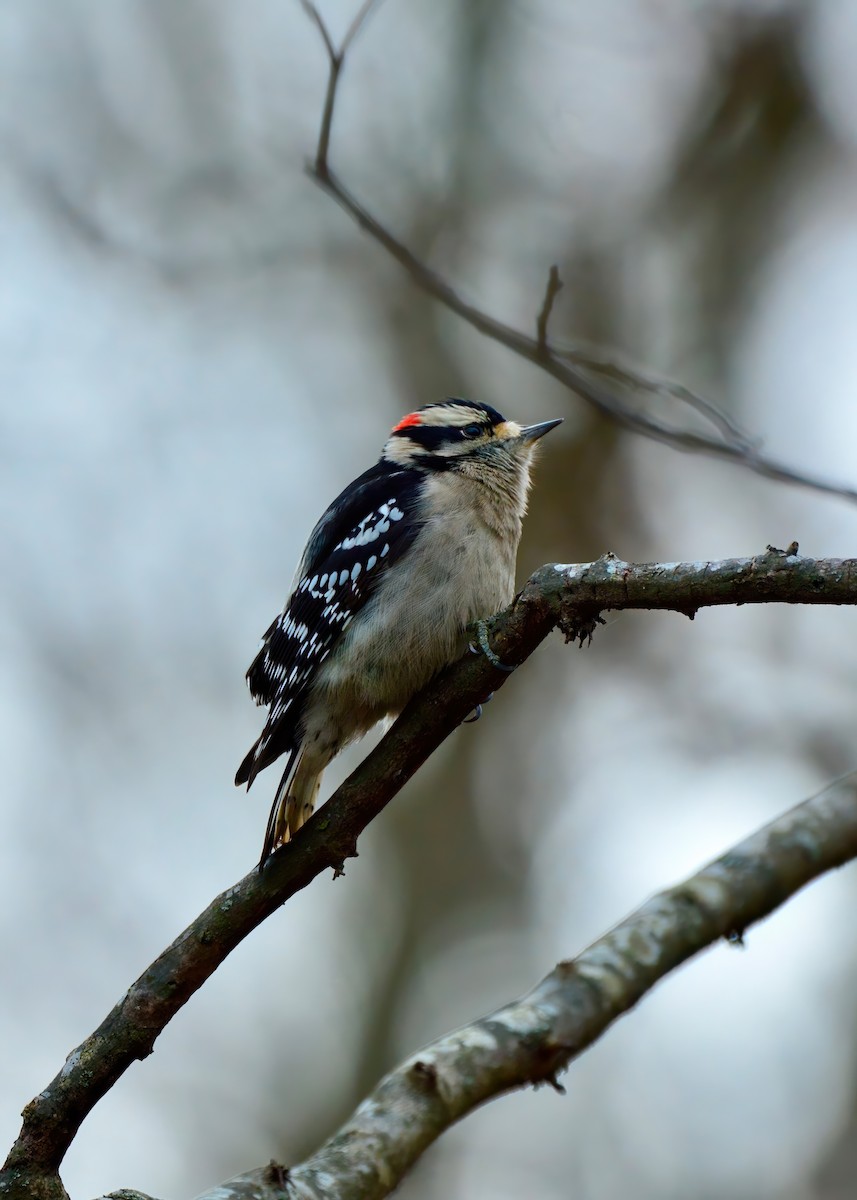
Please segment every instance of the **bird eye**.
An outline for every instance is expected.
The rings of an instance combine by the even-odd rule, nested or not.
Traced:
[[[462,428],[461,433],[462,437],[470,439],[478,437],[484,432],[484,428],[482,424],[478,423],[472,423]]]

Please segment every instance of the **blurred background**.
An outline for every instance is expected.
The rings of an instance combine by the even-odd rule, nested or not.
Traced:
[[[746,555],[796,539],[811,556],[854,554],[857,508],[620,433],[544,376],[428,301],[302,172],[315,141],[327,71],[318,35],[295,0],[31,0],[0,5],[0,507],[0,742],[5,796],[0,817],[0,1142],[12,1142],[21,1110],[152,958],[214,896],[255,864],[276,779],[263,776],[248,797],[232,788],[232,773],[261,725],[242,676],[284,594],[308,530],[334,494],[377,456],[388,429],[405,411],[447,394],[470,395],[521,421],[566,417],[544,449],[519,562],[521,579],[544,561],[587,561],[608,550],[633,561]],[[329,1135],[385,1070],[423,1043],[520,993],[644,900],[857,763],[854,612],[740,608],[697,615],[615,614],[582,652],[551,638],[478,722],[457,732],[365,835],[343,881],[320,878],[242,945],[83,1125],[62,1173],[76,1199],[127,1185],[176,1200],[273,1157],[294,1163]],[[331,163],[367,206],[474,302],[529,333],[552,261],[566,280],[551,323],[555,338],[596,343],[713,396],[780,459],[855,485],[857,437],[857,6],[847,0],[601,0],[385,0],[364,29],[345,70]],[[400,1190],[410,1200],[540,1198],[826,1200],[853,1196],[857,1169],[855,871],[821,880],[750,935],[744,953],[720,946],[670,979],[571,1068],[565,1099],[544,1088],[495,1102],[443,1137]],[[319,0],[336,36],[345,32],[356,0]],[[366,743],[327,773],[325,795],[364,754]]]

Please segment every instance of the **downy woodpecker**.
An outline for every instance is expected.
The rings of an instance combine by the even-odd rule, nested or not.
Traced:
[[[271,808],[261,861],[298,831],[314,809],[323,770],[344,746],[368,732],[380,719],[397,714],[417,691],[467,647],[467,627],[506,606],[514,596],[516,556],[527,502],[530,466],[535,442],[561,422],[557,419],[521,428],[488,405],[449,398],[407,415],[393,428],[378,462],[352,482],[331,504],[310,535],[282,613],[272,622],[246,675],[255,702],[269,707],[266,724],[237,771],[235,783],[251,785],[257,774],[285,753],[289,756]]]

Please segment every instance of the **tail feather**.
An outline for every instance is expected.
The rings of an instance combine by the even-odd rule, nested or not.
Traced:
[[[258,739],[252,746],[242,761],[236,773],[235,780],[236,787],[247,782],[248,790],[254,774],[253,768],[257,747],[259,743]]]
[[[294,754],[296,750],[294,732],[291,728],[279,724],[270,729],[267,723],[261,734],[247,752],[236,773],[235,780],[236,787],[246,783],[249,789],[257,775],[285,753]]]
[[[260,861],[260,868],[277,847],[288,842],[301,827],[313,812],[319,790],[324,767],[304,754],[294,751],[291,756],[278,786],[269,815]]]

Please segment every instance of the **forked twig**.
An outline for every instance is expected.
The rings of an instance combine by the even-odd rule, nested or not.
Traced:
[[[300,0],[301,6],[318,29],[325,46],[329,62],[329,74],[314,166],[314,174],[320,179],[328,180],[328,155],[335,100],[340,74],[349,48],[360,31],[373,8],[380,4],[381,0],[364,0],[346,31],[339,49],[335,47],[332,37],[319,11],[312,0]]]
[[[762,453],[759,439],[747,435],[720,407],[681,384],[650,375],[618,362],[613,356],[571,347],[558,347],[548,342],[547,325],[561,283],[556,268],[551,269],[534,339],[498,321],[463,299],[443,277],[419,259],[362,205],[329,168],[330,138],[339,81],[347,52],[370,12],[381,0],[364,0],[338,51],[313,0],[299,0],[319,30],[329,59],[329,76],[315,157],[307,168],[312,179],[326,190],[365,232],[402,266],[416,285],[485,336],[542,369],[608,419],[630,431],[687,452],[700,453],[736,463],[761,476],[857,502],[857,489],[792,467]],[[598,377],[609,379],[625,392],[655,395],[679,401],[696,411],[715,429],[713,434],[677,426],[640,411],[638,405],[621,401],[615,387],[602,387]]]

